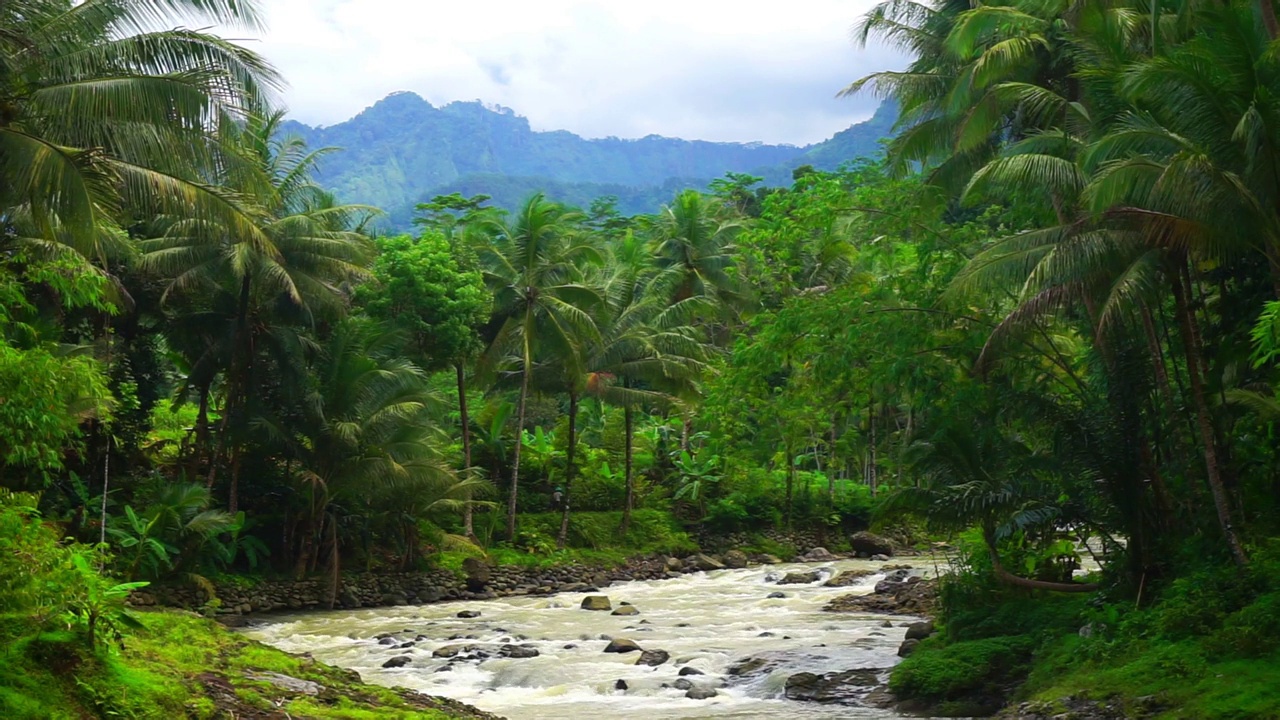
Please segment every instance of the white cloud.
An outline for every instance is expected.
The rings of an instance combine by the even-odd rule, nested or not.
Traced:
[[[837,90],[867,72],[902,65],[900,57],[880,48],[858,49],[852,44],[849,31],[873,0],[797,0],[789,3],[713,0],[466,0],[448,3],[429,0],[264,0],[268,29],[254,46],[279,68],[289,83],[284,96],[295,118],[317,125],[341,122],[394,90],[411,90],[438,105],[459,99],[505,105],[528,117],[535,130],[566,129],[590,137],[638,137],[652,133],[698,139],[806,143],[817,141],[869,115],[876,105],[873,98],[835,99]]]

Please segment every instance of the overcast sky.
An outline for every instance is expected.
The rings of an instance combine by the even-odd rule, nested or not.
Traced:
[[[691,139],[812,143],[872,114],[875,98],[836,99],[837,90],[869,71],[902,65],[902,60],[885,49],[855,47],[850,31],[871,0],[507,0],[263,0],[268,29],[254,46],[281,70],[289,84],[284,96],[294,118],[310,124],[333,124],[348,118],[393,91],[412,90],[438,106],[454,100],[479,100],[512,108],[539,130],[566,129],[588,137],[638,137],[653,133]]]

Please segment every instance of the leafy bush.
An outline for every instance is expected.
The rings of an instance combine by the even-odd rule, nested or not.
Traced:
[[[892,690],[901,697],[925,699],[931,701],[954,700],[977,694],[997,691],[1013,672],[1030,657],[1034,640],[1026,636],[1004,636],[955,643],[942,648],[930,647],[934,641],[927,641],[894,670],[890,684]]]

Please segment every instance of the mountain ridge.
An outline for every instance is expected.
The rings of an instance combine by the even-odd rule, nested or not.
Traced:
[[[293,120],[285,121],[282,131],[303,137],[314,148],[332,146],[345,150],[323,158],[316,179],[343,201],[375,205],[387,209],[392,227],[407,227],[415,204],[446,191],[492,194],[496,205],[511,207],[535,189],[559,189],[558,199],[581,205],[602,194],[619,195],[619,207],[625,212],[652,212],[662,199],[685,187],[701,187],[728,172],[745,172],[764,177],[767,184],[788,184],[792,169],[807,163],[826,170],[857,157],[874,155],[892,127],[895,113],[885,105],[870,119],[839,132],[826,141],[805,146],[680,139],[653,134],[638,138],[585,138],[566,130],[534,131],[526,118],[507,107],[460,101],[437,107],[412,92],[394,92],[345,122],[313,127]]]

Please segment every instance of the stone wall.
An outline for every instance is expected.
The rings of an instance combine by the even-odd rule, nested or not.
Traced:
[[[399,573],[342,575],[332,607],[349,608],[419,604],[453,600],[486,599],[516,595],[547,595],[559,592],[577,592],[599,588],[618,581],[664,579],[710,567],[696,555],[681,560],[660,555],[634,558],[622,567],[610,568],[576,565],[539,569],[505,566],[488,568],[486,580],[469,582],[465,576],[445,570]],[[271,580],[253,584],[243,581],[213,583],[217,614],[225,615],[324,608],[330,607],[331,586],[327,577],[302,580]],[[130,602],[138,606],[156,605],[194,609],[205,607],[211,599],[207,590],[193,585],[154,584],[131,595]],[[788,533],[769,531],[764,534],[775,541],[795,545],[801,553],[819,546],[816,534],[801,531]],[[748,544],[746,535],[707,539],[703,547],[714,548],[717,553]],[[794,558],[802,562],[814,558]]]
[[[801,554],[815,547],[824,547],[824,542],[819,533],[806,530],[793,530],[789,531],[770,529],[757,534],[774,542],[793,546]],[[746,533],[734,533],[727,535],[715,535],[708,533],[700,533],[695,537],[701,548],[714,552],[722,552],[751,545],[754,539]],[[838,530],[826,534],[825,544],[835,544],[842,535]]]
[[[344,575],[337,590],[335,606],[343,608],[430,603],[440,601],[470,599],[488,599],[513,595],[534,595],[583,590],[617,581],[661,579],[669,576],[665,555],[634,559],[623,567],[610,569],[575,565],[546,569],[528,569],[511,566],[491,568],[488,582],[478,591],[467,590],[466,578],[445,570],[404,573]],[[233,614],[325,608],[329,607],[330,583],[327,578],[299,580],[276,580],[250,584],[244,582],[214,583],[218,614]],[[131,595],[130,602],[138,606],[159,605],[195,609],[205,606],[210,598],[207,590],[190,585],[171,585],[155,584]]]

